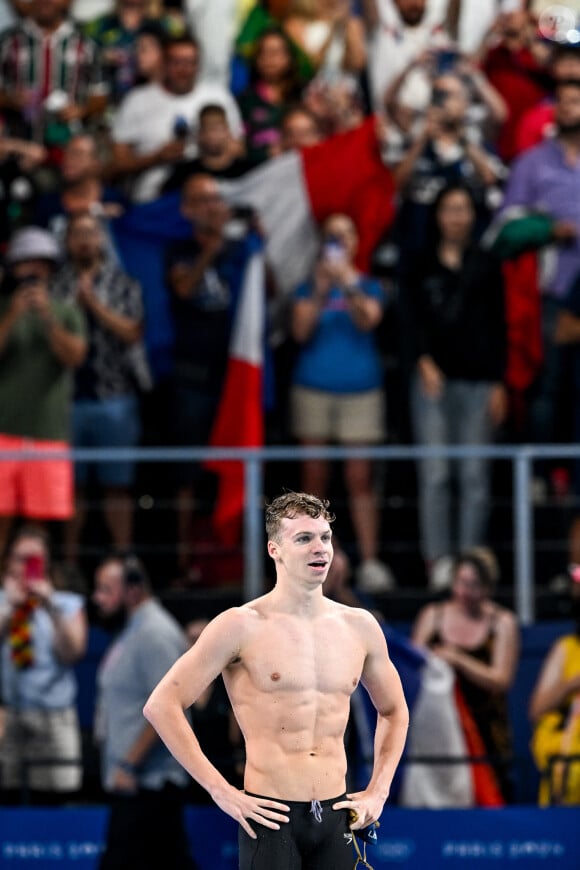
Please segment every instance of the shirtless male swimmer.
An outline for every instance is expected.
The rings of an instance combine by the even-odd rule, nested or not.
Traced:
[[[408,713],[399,677],[390,660],[383,632],[373,616],[365,610],[342,605],[325,597],[322,589],[333,555],[330,524],[334,519],[326,502],[308,494],[290,492],[276,498],[266,509],[267,548],[277,570],[274,590],[244,605],[223,612],[207,625],[195,645],[176,662],[152,693],[143,712],[174,756],[222,809],[239,823],[240,870],[353,870],[352,834],[380,818],[404,745],[408,723]],[[243,792],[230,785],[204,755],[184,712],[221,672],[247,747]],[[367,788],[357,793],[345,794],[347,762],[343,739],[349,715],[349,699],[361,680],[377,711],[373,772]]]

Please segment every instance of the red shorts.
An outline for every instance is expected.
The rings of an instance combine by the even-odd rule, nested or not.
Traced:
[[[74,512],[73,475],[73,468],[71,460],[67,458],[49,458],[45,459],[0,459],[0,515],[26,517],[40,520],[49,519],[63,520],[71,518]],[[33,449],[50,457],[51,453],[68,450],[68,444],[59,441],[37,440],[10,435],[0,434],[0,450],[13,451],[28,451]]]

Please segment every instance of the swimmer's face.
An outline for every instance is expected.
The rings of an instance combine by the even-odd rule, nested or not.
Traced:
[[[333,557],[332,532],[328,521],[322,517],[313,518],[303,514],[292,518],[284,518],[281,523],[280,530],[277,540],[268,541],[268,552],[275,562],[278,574],[283,573],[295,580],[308,585],[320,585],[326,578]]]

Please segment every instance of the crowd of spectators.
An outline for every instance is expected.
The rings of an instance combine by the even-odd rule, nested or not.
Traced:
[[[503,435],[542,443],[576,437],[574,414],[563,415],[561,397],[570,386],[577,340],[571,291],[580,266],[577,202],[580,58],[573,31],[562,34],[537,2],[515,9],[493,0],[478,5],[420,0],[318,0],[203,3],[186,0],[164,4],[142,0],[4,2],[0,43],[0,179],[3,189],[0,228],[4,257],[1,382],[14,374],[18,301],[33,295],[20,291],[19,271],[10,254],[18,230],[33,227],[26,254],[50,275],[50,299],[76,315],[87,341],[87,358],[63,363],[74,376],[74,425],[59,442],[81,446],[206,445],[218,406],[243,257],[234,251],[251,232],[263,235],[269,258],[273,223],[293,221],[288,178],[271,169],[277,158],[358,130],[373,113],[380,159],[394,186],[383,190],[395,216],[378,228],[384,235],[370,260],[362,243],[354,257],[338,240],[333,267],[326,266],[324,250],[303,227],[304,249],[270,260],[268,274],[273,370],[268,439],[314,443],[295,415],[296,387],[346,395],[359,391],[340,381],[341,332],[327,348],[333,382],[322,388],[317,359],[297,317],[310,303],[292,301],[299,283],[326,269],[353,271],[343,298],[365,273],[379,280],[376,312],[367,330],[375,346],[373,388],[384,390],[386,360],[396,359],[403,408],[377,406],[377,425],[339,437],[337,423],[313,441],[366,444],[415,439],[420,443],[487,443]],[[418,466],[421,553],[428,582],[437,585],[437,563],[463,548],[486,543],[490,466],[474,460],[457,468],[432,461]],[[163,254],[164,281],[157,288],[142,274],[139,287],[114,227],[140,204],[154,204],[173,194],[175,210],[194,231],[179,230]],[[353,531],[349,555],[374,592],[396,583],[380,540],[380,493],[368,469],[347,463],[345,480]],[[115,547],[133,546],[133,468],[121,463],[90,475],[103,490],[105,524]],[[180,478],[169,491],[177,495],[175,576],[187,584],[197,573],[188,563],[194,516],[200,500],[193,478],[201,476],[211,501],[206,472],[178,469]],[[324,238],[323,221],[342,211],[360,240],[378,230],[374,206],[354,205],[346,195],[316,214]],[[68,524],[62,553],[70,567],[83,572],[79,551],[87,470],[76,468],[75,518]],[[165,295],[171,335],[168,360],[160,369],[151,357],[150,330]],[[19,514],[42,521],[67,515],[31,509],[25,498],[3,510],[2,527]],[[35,427],[7,419],[2,436],[37,439],[44,414],[35,412]],[[324,322],[338,306],[333,293],[312,296]],[[385,314],[398,325],[399,347],[386,346]],[[59,253],[38,253],[40,227],[48,231]],[[345,309],[344,322],[360,330],[357,296]],[[304,480],[322,492],[321,469]],[[364,503],[373,521],[360,523],[358,503]],[[451,504],[457,475],[460,508]],[[275,218],[267,202],[279,197]],[[246,202],[235,198],[238,179]],[[256,190],[270,185],[269,200]]]
[[[62,522],[63,577],[92,575],[81,554],[88,491],[98,488],[110,548],[140,551],[134,523],[135,467],[131,461],[70,465],[66,447],[207,446],[223,392],[228,349],[248,251],[261,240],[266,251],[265,291],[271,310],[267,357],[271,364],[266,438],[285,443],[367,445],[409,440],[425,445],[490,443],[499,437],[547,443],[579,437],[578,350],[580,339],[580,28],[561,32],[539,2],[505,3],[497,0],[180,0],[0,0],[0,253],[0,446],[14,457],[0,463],[0,557],[15,559],[9,536],[17,521]],[[362,129],[373,115],[375,159],[390,180],[381,191],[392,213],[370,258],[360,242],[377,231],[375,208],[335,195],[318,219],[319,238],[303,227],[306,243],[287,270],[272,239],[272,221],[291,225],[296,191],[277,186],[303,156]],[[490,464],[475,458],[453,464],[431,457],[418,465],[420,552],[429,586],[450,585],[451,556],[488,543]],[[339,552],[362,595],[390,590],[397,584],[381,537],[381,478],[367,459],[346,460],[343,479],[332,481],[333,465],[304,461],[299,470],[305,490],[321,495],[343,484],[353,536]],[[190,556],[201,499],[215,497],[207,468],[183,462],[152,485],[175,500],[175,575],[186,588],[199,579]],[[136,279],[117,230],[132,214],[168,201],[177,229],[165,225],[160,275]],[[462,629],[453,604],[418,624],[420,642],[440,649]],[[46,585],[47,605],[33,608],[44,637],[60,634],[77,601],[54,598]],[[149,338],[160,308],[168,311],[170,339],[168,358],[160,365]],[[385,361],[395,356],[404,410],[389,407]],[[501,637],[505,614],[486,608],[481,638]],[[327,181],[336,194],[357,167],[351,163]],[[570,541],[572,561],[580,561],[580,527],[574,523]],[[385,314],[395,321],[398,346],[386,346]],[[150,589],[142,574],[129,591],[149,600]],[[64,658],[67,664],[82,654],[80,632]],[[104,700],[116,689],[105,669],[101,681]],[[28,532],[23,542],[45,547],[41,532]],[[32,463],[25,455],[31,444],[47,457]],[[547,486],[554,485],[554,468],[539,469]],[[571,413],[562,414],[564,390],[569,390]],[[275,218],[259,203],[277,201]],[[462,564],[465,574],[480,568],[477,560]],[[75,693],[66,682],[69,707]]]

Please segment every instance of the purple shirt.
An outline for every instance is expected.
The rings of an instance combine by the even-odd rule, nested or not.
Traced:
[[[501,211],[518,206],[543,212],[558,220],[568,220],[576,223],[580,237],[580,158],[574,167],[565,162],[563,149],[557,139],[548,140],[529,150],[519,157],[512,167]],[[562,298],[567,294],[575,277],[580,271],[580,242],[578,238],[573,244],[564,246],[551,246],[543,251],[541,256],[542,270],[542,290],[546,295]]]

